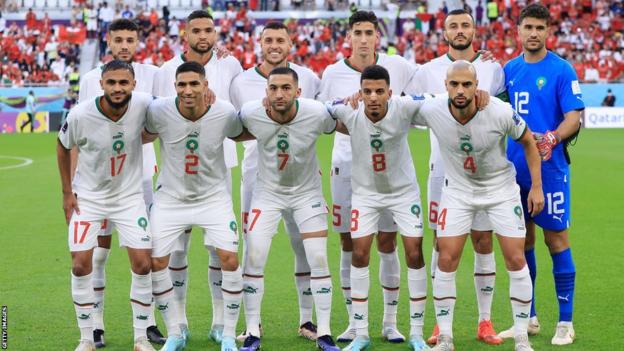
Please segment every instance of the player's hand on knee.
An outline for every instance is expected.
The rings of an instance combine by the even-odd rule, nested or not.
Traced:
[[[546,161],[550,159],[552,155],[552,150],[560,143],[561,139],[559,135],[556,131],[547,131],[537,142],[538,151],[543,161]]]
[[[80,211],[78,205],[77,199],[74,193],[64,193],[63,198],[63,209],[65,214],[66,220],[66,222],[68,225],[74,211],[78,214],[80,214]]]
[[[489,103],[490,99],[490,95],[487,91],[481,90],[478,89],[476,92],[475,99],[478,110],[484,110],[485,108]]]
[[[543,210],[545,201],[544,200],[544,196],[543,191],[541,185],[539,186],[532,186],[529,192],[527,200],[528,210],[532,217],[534,217],[540,213]]]

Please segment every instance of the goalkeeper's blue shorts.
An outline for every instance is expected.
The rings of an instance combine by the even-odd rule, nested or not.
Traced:
[[[563,170],[549,170],[545,172],[544,167],[542,167],[542,187],[545,201],[544,208],[538,215],[532,218],[528,212],[527,199],[531,184],[530,179],[523,179],[517,178],[517,182],[520,187],[520,192],[524,213],[526,219],[531,219],[541,228],[553,231],[561,231],[567,229],[570,225],[570,178],[569,169]]]

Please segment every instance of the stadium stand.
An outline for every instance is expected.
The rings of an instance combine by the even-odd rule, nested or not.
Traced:
[[[2,81],[13,85],[62,82],[80,61],[80,44],[85,40],[82,36],[98,40],[99,62],[105,62],[111,58],[105,52],[105,27],[111,18],[125,17],[135,19],[142,29],[142,42],[135,58],[139,62],[159,65],[184,50],[184,22],[180,20],[189,9],[208,6],[221,11],[215,12],[220,45],[227,48],[246,69],[258,63],[260,51],[257,39],[261,25],[271,18],[284,18],[284,13],[278,12],[263,13],[263,9],[278,10],[285,7],[292,9],[318,9],[327,10],[321,18],[283,19],[289,28],[294,45],[290,60],[309,67],[319,74],[330,64],[351,54],[349,46],[345,41],[347,25],[342,12],[330,12],[348,7],[344,0],[294,0],[290,1],[256,0],[245,1],[205,0],[145,0],[125,2],[112,0],[110,6],[103,1],[95,1],[92,8],[85,7],[85,1],[57,0],[9,0],[4,3],[4,13],[19,8],[33,8],[19,13],[23,21],[8,21],[0,16],[0,56],[2,63],[0,70]],[[586,82],[621,82],[624,78],[624,6],[621,1],[587,0],[544,0],[551,11],[554,21],[552,29],[555,35],[549,39],[546,46],[573,64],[580,79]],[[435,11],[431,10],[432,4],[402,0],[398,3],[363,0],[364,5],[385,13],[381,47],[390,54],[396,53],[415,63],[424,63],[448,50],[442,34],[443,19],[448,9],[445,2]],[[476,19],[478,31],[473,44],[477,49],[489,50],[503,63],[519,54],[521,50],[517,38],[515,20],[527,0],[496,0],[497,6],[489,7],[480,0],[459,4],[470,9]],[[38,9],[63,10],[71,8],[70,20],[52,21]]]

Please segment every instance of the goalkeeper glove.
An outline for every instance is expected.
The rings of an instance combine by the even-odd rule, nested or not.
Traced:
[[[537,144],[538,150],[541,157],[544,162],[550,159],[552,155],[552,150],[561,142],[561,138],[557,132],[558,131],[549,131],[535,139],[538,139]]]

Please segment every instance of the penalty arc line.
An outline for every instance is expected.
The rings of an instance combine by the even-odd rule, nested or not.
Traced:
[[[19,168],[28,166],[32,164],[34,160],[27,158],[22,157],[8,156],[0,155],[0,159],[10,159],[22,161],[22,163],[15,165],[4,166],[0,166],[0,170],[5,170]]]

